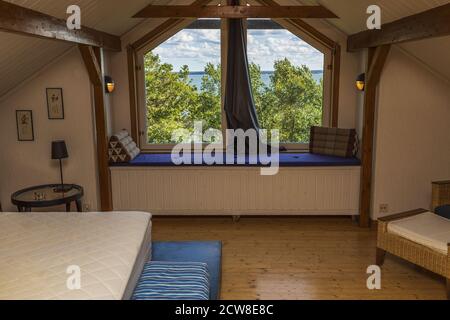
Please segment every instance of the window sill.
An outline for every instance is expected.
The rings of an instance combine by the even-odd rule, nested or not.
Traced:
[[[344,167],[361,166],[361,161],[356,158],[346,158],[331,156],[318,155],[307,153],[280,153],[280,167]],[[172,161],[171,154],[141,154],[129,163],[123,163],[111,164],[111,167],[260,167],[264,165],[260,164],[250,164],[247,156],[244,162],[247,164],[217,164],[210,166],[205,163],[201,164],[195,164],[175,165]]]

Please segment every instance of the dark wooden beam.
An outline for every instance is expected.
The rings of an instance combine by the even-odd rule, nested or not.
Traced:
[[[102,83],[102,76],[101,67],[99,64],[98,60],[94,51],[93,47],[84,45],[80,45],[79,48],[81,54],[90,78],[92,84],[95,85],[101,85]]]
[[[0,30],[2,31],[43,38],[57,40],[79,44],[88,45],[96,47],[101,47],[108,50],[121,51],[121,41],[119,37],[93,29],[82,26],[80,30],[69,30],[66,24],[66,20],[56,18],[52,16],[26,8],[4,1],[0,1]]]
[[[247,21],[247,30],[271,30],[284,29],[283,27],[274,21],[269,19],[262,19],[254,20],[252,19]],[[197,20],[184,29],[205,29],[220,30],[222,22],[220,19],[201,19]]]
[[[202,6],[195,5],[171,6],[160,6],[154,5],[146,8],[137,13],[134,17],[137,18],[338,18],[333,12],[322,6],[276,6],[272,7],[266,6]]]
[[[446,36],[450,35],[450,3],[442,6],[386,24],[382,25],[381,30],[368,30],[349,36],[348,41],[348,51],[356,51],[361,49],[411,41],[415,41],[430,38]]]
[[[103,81],[102,64],[102,58],[101,49],[97,47],[93,48],[85,45],[80,45],[79,47],[82,57],[87,69],[93,87],[94,99],[94,109],[96,129],[96,143],[97,151],[98,177],[100,192],[100,205],[101,211],[112,211],[112,196],[111,177],[109,168],[108,153],[108,140],[105,102],[104,98],[105,92]],[[99,82],[99,76],[101,77]]]
[[[332,99],[331,120],[331,126],[335,128],[339,128],[339,106],[340,84],[341,58],[341,46],[337,43],[335,43],[335,46],[332,51],[333,52],[332,67],[333,68],[332,73]]]
[[[370,88],[376,87],[380,80],[381,75],[391,47],[390,45],[383,45],[385,46],[378,47],[373,53],[372,59],[371,57],[372,62],[368,71],[367,79],[366,81]]]
[[[127,49],[128,76],[129,86],[130,111],[131,127],[131,131],[130,135],[137,144],[140,145],[140,138],[138,124],[137,98],[136,83],[137,83],[136,74],[136,55],[134,50],[132,46],[128,46]]]
[[[376,94],[382,71],[386,62],[391,46],[387,45],[376,48],[370,48],[366,79],[366,84],[364,102],[362,144],[362,161],[361,176],[360,199],[360,227],[370,227],[370,220],[372,200],[373,161],[374,154],[373,150],[375,127],[376,103]]]

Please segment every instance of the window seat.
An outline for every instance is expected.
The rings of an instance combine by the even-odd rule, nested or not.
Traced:
[[[312,154],[308,153],[280,153],[280,167],[342,167],[361,166],[361,161],[356,158],[345,158]],[[171,159],[171,154],[141,154],[129,163],[120,163],[110,165],[113,167],[170,167],[209,166],[204,163],[200,165],[184,165],[178,166],[173,163]],[[246,160],[246,164],[237,164],[233,165],[225,164],[223,165],[219,164],[213,165],[214,167],[233,166],[231,167],[254,166],[261,166],[261,164],[253,165],[255,164],[249,164],[249,158],[247,155]]]

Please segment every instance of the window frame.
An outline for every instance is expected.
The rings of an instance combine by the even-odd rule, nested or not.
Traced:
[[[277,29],[284,29],[290,32],[313,47],[324,55],[324,60],[322,121],[322,125],[327,126],[336,126],[338,114],[338,103],[340,68],[340,48],[339,44],[334,42],[332,48],[330,45],[330,40],[312,27],[308,30],[304,30],[294,22],[290,20],[280,19],[273,19],[274,22],[282,27]],[[145,77],[143,65],[143,61],[145,54],[151,51],[179,32],[185,29],[193,29],[191,25],[198,24],[199,20],[187,20],[180,25],[174,27],[166,32],[163,39],[160,33],[158,40],[150,41],[143,45],[137,50],[131,46],[133,57],[133,63],[135,67],[133,71],[133,77],[134,83],[130,85],[130,92],[134,84],[135,97],[130,96],[130,100],[131,108],[135,108],[132,113],[132,126],[138,131],[134,134],[139,146],[144,153],[170,152],[176,144],[148,144],[145,133],[147,129],[146,122],[145,83]],[[220,24],[222,80],[222,94],[221,101],[223,137],[226,137],[226,116],[224,110],[224,98],[226,78],[227,34],[228,19],[220,19]],[[309,152],[309,143],[280,143],[280,147],[284,147],[291,152]],[[194,29],[218,29],[216,27],[205,27],[204,23]],[[226,149],[226,140],[222,148]],[[129,69],[130,79],[132,72]]]
[[[323,54],[324,58],[323,65],[323,89],[322,96],[323,94],[322,109],[322,126],[331,126],[331,113],[332,107],[331,98],[332,90],[331,92],[332,82],[332,68],[328,67],[332,65],[332,51],[327,49],[326,47],[315,41],[311,38],[309,41],[304,38],[308,37],[299,30],[293,30],[289,24],[283,23],[283,20],[277,19],[273,19],[273,22],[280,26],[279,30],[285,30],[296,36],[303,41]],[[296,143],[288,142],[280,142],[280,147],[283,147],[292,152],[309,152],[309,142]],[[260,26],[253,29],[264,30],[268,30],[267,28],[263,28]]]
[[[143,152],[154,153],[162,152],[167,153],[171,151],[176,144],[149,144],[146,138],[147,126],[146,107],[146,97],[145,95],[146,91],[145,80],[144,59],[145,55],[166,41],[171,37],[184,30],[189,29],[189,25],[178,30],[165,40],[160,42],[156,45],[151,43],[144,46],[136,52],[136,62],[139,67],[137,68],[136,73],[137,94],[138,118],[138,126],[139,134],[138,136],[139,146]],[[223,90],[224,85],[221,85],[222,89],[221,101],[222,121],[221,125],[223,133],[224,122],[223,119],[224,115]],[[223,58],[223,44],[222,29],[220,35],[220,41],[221,61]],[[223,82],[223,65],[221,64],[222,84]],[[206,147],[208,144],[204,142],[203,146]]]

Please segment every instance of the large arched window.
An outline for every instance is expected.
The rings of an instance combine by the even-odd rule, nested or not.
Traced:
[[[137,61],[141,66],[138,76],[140,145],[145,150],[170,150],[177,141],[171,138],[173,131],[179,129],[194,131],[194,120],[203,122],[203,130],[212,129],[224,130],[226,123],[223,118],[223,101],[221,97],[225,83],[221,78],[227,68],[222,61],[226,49],[226,33],[223,24],[220,20],[206,20],[200,19],[188,26],[157,46],[144,48],[138,52]],[[270,19],[247,20],[247,47],[253,93],[261,127],[265,129],[279,129],[281,142],[290,151],[307,149],[310,127],[314,125],[330,125],[330,100],[331,79],[330,70],[326,67],[331,62],[331,52],[303,40],[299,37],[299,33],[294,34]]]

